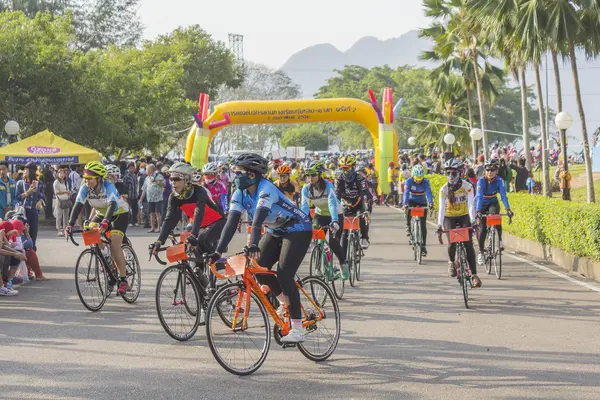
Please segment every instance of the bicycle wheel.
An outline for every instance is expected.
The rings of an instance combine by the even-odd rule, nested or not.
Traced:
[[[322,255],[321,257],[322,250],[322,244],[317,243],[313,249],[311,254],[310,261],[309,272],[311,276],[316,276],[326,281],[325,273],[324,269],[322,265]]]
[[[128,303],[134,303],[139,296],[141,288],[141,268],[136,254],[131,245],[123,244],[122,248],[126,263],[126,277],[128,285],[128,290],[121,298]]]
[[[197,330],[199,325],[200,315],[199,309],[201,305],[199,291],[185,267],[180,265],[174,265],[165,269],[160,275],[158,280],[155,294],[156,308],[160,322],[167,334],[177,341],[186,341],[193,337]]]
[[[357,240],[355,244],[355,251],[354,260],[356,275],[356,280],[361,281],[361,264],[363,253],[364,255],[363,250],[359,243],[357,237]]]
[[[238,375],[249,375],[259,369],[266,359],[269,349],[271,337],[271,332],[269,318],[265,307],[254,293],[248,298],[242,283],[231,283],[223,286],[214,294],[208,306],[206,318],[206,330],[208,342],[212,353],[219,364],[230,373]],[[221,308],[220,303],[225,302],[230,305],[232,291],[237,292],[236,305],[241,296],[241,308],[237,316],[238,319],[248,318],[245,327],[237,325],[233,330],[231,325],[225,325],[217,310]],[[230,310],[229,320],[234,321],[237,306]],[[244,315],[245,302],[249,302],[248,314]]]
[[[468,303],[469,299],[468,294],[468,285],[466,271],[468,266],[467,265],[467,261],[466,250],[463,245],[459,245],[461,246],[457,246],[457,258],[460,270],[460,275],[461,279],[460,279],[465,307],[468,309],[469,307]]]
[[[298,349],[304,356],[313,361],[323,361],[330,357],[336,349],[339,339],[341,331],[341,319],[338,304],[330,288],[321,281],[313,277],[306,277],[299,283],[301,302],[304,315],[303,322],[306,332],[304,342],[298,344]],[[327,300],[326,302],[320,302],[315,298],[311,299],[307,297],[308,293],[307,287],[310,287],[310,292],[317,291],[325,293]]]
[[[413,228],[415,233],[415,246],[414,244],[415,259],[419,265],[422,263],[422,245],[423,241],[421,236],[420,221],[416,221],[414,224]]]
[[[495,228],[488,228],[487,241],[487,248],[488,254],[486,254],[485,263],[486,273],[487,271],[488,275],[492,273],[492,267],[493,269],[492,263],[491,252],[493,248],[494,237],[495,235]]]
[[[348,246],[348,252],[349,258],[348,256],[347,260],[349,271],[349,282],[352,287],[356,286],[355,285],[356,279],[356,245],[357,245],[355,237],[357,237],[353,234],[349,237]]]
[[[99,256],[95,253],[93,249],[86,249],[81,253],[76,262],[75,277],[76,289],[80,300],[86,309],[93,311],[97,311],[101,309],[106,302],[107,294],[107,277],[104,264]]]
[[[493,247],[495,251],[493,254],[493,268],[497,279],[501,279],[502,275],[502,254],[499,245],[499,237],[497,233],[495,236],[494,242],[494,246]]]
[[[345,280],[339,274],[337,278],[334,275],[334,279],[330,282],[336,297],[340,300],[342,299],[345,291]],[[333,256],[330,266],[327,267],[332,269],[334,271],[336,270],[335,266],[337,265],[338,267],[337,269],[340,270],[339,261],[338,263],[337,257]]]

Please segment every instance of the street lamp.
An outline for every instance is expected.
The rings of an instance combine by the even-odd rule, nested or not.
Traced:
[[[567,112],[560,112],[555,118],[555,123],[560,131],[561,137],[561,152],[563,160],[563,168],[565,175],[565,180],[563,192],[563,200],[570,200],[570,192],[568,174],[568,163],[567,152],[566,135],[566,131],[572,126],[573,122],[573,117]]]
[[[408,138],[408,143],[410,146],[414,146],[416,143],[416,138],[412,136]]]
[[[9,120],[5,125],[4,129],[5,131],[9,137],[9,143],[15,142],[14,141],[14,139],[19,132],[20,128],[19,123],[13,120]]]
[[[478,128],[475,128],[471,130],[470,135],[473,141],[473,157],[475,161],[477,158],[477,141],[481,140],[482,139],[484,134],[482,130]]]
[[[447,146],[448,144],[449,151],[452,151],[451,147],[455,142],[456,138],[455,137],[452,133],[447,133],[444,137],[444,141]]]

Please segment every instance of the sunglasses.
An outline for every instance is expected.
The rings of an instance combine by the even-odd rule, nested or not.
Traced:
[[[289,174],[279,174],[279,177],[289,177]]]
[[[178,177],[171,177],[169,178],[171,182],[177,182],[182,181],[182,178]]]
[[[457,171],[450,171],[446,172],[446,175],[449,176],[455,177],[459,176],[459,172]]]
[[[314,173],[310,173],[312,174],[307,174],[307,176],[311,177],[315,177],[319,175],[320,174]]]
[[[234,175],[238,176],[247,175],[248,173],[248,171],[237,170],[233,172],[236,174]]]

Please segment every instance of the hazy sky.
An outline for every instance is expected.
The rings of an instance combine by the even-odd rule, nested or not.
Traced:
[[[306,47],[321,43],[331,43],[343,52],[363,36],[374,36],[380,39],[397,37],[410,30],[427,26],[428,22],[423,14],[421,0],[305,0],[297,2],[285,0],[141,0],[140,16],[145,27],[145,38],[152,39],[160,34],[167,33],[179,26],[198,24],[216,39],[228,42],[228,33],[244,34],[244,54],[246,59],[278,68],[294,53]]]

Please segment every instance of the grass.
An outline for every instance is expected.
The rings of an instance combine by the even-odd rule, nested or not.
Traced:
[[[587,186],[571,189],[571,200],[578,202],[587,202]],[[594,180],[594,189],[596,202],[600,202],[600,180]],[[560,196],[560,193],[554,194]]]
[[[570,171],[573,179],[577,177],[577,176],[584,175],[585,173],[585,164],[577,164],[573,165],[569,165],[569,173]],[[542,169],[538,170],[540,171],[534,172],[534,179],[537,181],[542,181]],[[554,175],[555,172],[557,167],[551,165],[550,170],[550,179],[553,179]]]

